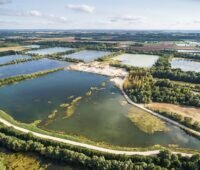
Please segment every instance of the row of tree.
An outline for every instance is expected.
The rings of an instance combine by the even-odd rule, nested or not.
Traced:
[[[169,60],[170,60],[170,56],[166,56],[164,57],[160,57],[159,59],[151,70],[153,76],[157,78],[163,78],[177,81],[181,81],[186,82],[195,83],[199,84],[200,82],[200,73],[198,72],[191,71],[185,72],[180,69],[172,69]]]
[[[174,54],[174,57],[181,58],[189,59],[196,60],[200,60],[200,54],[188,53],[178,53],[178,52]]]
[[[195,155],[191,157],[184,157],[180,155],[176,155],[172,154],[168,151],[162,151],[156,156],[136,156],[114,155],[110,154],[109,156],[103,153],[99,154],[102,156],[96,155],[91,151],[87,151],[86,154],[83,152],[78,152],[73,150],[73,146],[69,147],[68,148],[64,146],[66,144],[53,143],[55,142],[35,137],[30,134],[25,134],[21,132],[14,130],[15,129],[5,127],[3,124],[0,124],[0,145],[9,149],[13,151],[22,152],[31,152],[36,153],[47,158],[61,162],[65,162],[72,165],[76,165],[84,167],[89,169],[102,170],[123,170],[121,169],[128,170],[165,170],[169,169],[184,170],[198,170],[200,167],[200,155]]]
[[[63,68],[57,68],[55,69],[47,70],[34,73],[29,74],[25,74],[16,76],[8,77],[9,78],[0,79],[0,87],[6,85],[15,83],[21,81],[34,78],[48,74],[59,71],[59,70],[63,70]]]
[[[189,117],[184,117],[179,114],[171,112],[162,111],[158,110],[154,110],[155,112],[160,114],[171,119],[176,121],[184,125],[197,131],[200,131],[200,123],[197,121],[193,121],[193,119]]]

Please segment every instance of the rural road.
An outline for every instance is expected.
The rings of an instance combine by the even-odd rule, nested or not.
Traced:
[[[58,138],[59,137],[54,137],[52,136],[39,133],[28,130],[24,128],[22,128],[12,124],[9,122],[1,118],[0,117],[0,122],[1,122],[7,126],[9,127],[13,127],[15,129],[25,133],[31,133],[35,136],[45,139],[54,140],[52,141],[60,142],[76,146],[82,147],[93,150],[108,153],[113,154],[130,155],[136,155],[149,156],[158,154],[160,151],[161,150],[144,151],[127,151],[117,150],[109,149],[92,145],[83,143],[70,140]],[[192,156],[192,154],[183,153],[177,152],[173,152],[171,153],[177,154],[181,154],[183,156]]]

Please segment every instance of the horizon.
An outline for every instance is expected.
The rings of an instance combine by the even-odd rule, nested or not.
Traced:
[[[161,0],[162,1],[155,0],[151,1],[145,0],[138,1],[134,0],[115,0],[115,3],[113,7],[113,1],[107,1],[103,0],[99,2],[95,2],[91,0],[78,0],[75,2],[72,0],[60,0],[58,4],[55,0],[45,0],[41,1],[37,0],[29,0],[28,2],[24,0],[0,0],[0,29],[35,29],[72,30],[138,30],[157,30],[185,30],[200,31],[200,19],[193,16],[200,16],[199,7],[200,2],[196,0],[171,0],[167,1]]]

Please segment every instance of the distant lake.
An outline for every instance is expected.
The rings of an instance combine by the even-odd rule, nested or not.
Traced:
[[[23,47],[30,48],[40,48],[40,45],[28,45],[26,46]]]
[[[82,51],[68,55],[62,56],[65,58],[70,58],[84,60],[86,62],[90,62],[95,60],[96,59],[104,56],[110,54],[110,52],[99,51],[91,50],[84,50]]]
[[[178,52],[183,53],[200,53],[200,50],[178,50]]]
[[[132,108],[134,114],[139,114],[144,111],[128,104],[125,100],[120,91],[112,82],[110,82],[108,77],[87,73],[72,71],[59,71],[43,76],[21,82],[0,88],[0,108],[17,120],[22,122],[29,123],[39,120],[43,121],[40,126],[46,129],[51,130],[57,133],[61,132],[67,134],[82,136],[97,142],[105,142],[112,145],[115,145],[131,147],[144,147],[158,144],[166,146],[169,144],[176,144],[182,147],[200,149],[199,140],[189,135],[178,127],[168,123],[165,125],[171,130],[166,132],[157,132],[153,134],[148,134],[142,131],[126,116],[130,108]],[[76,97],[82,97],[80,101],[75,105],[73,105],[74,112],[71,117],[65,119],[66,113],[66,108],[62,108],[60,104],[70,104]],[[49,121],[48,117],[55,109],[57,110],[56,117]]]
[[[121,62],[121,64],[122,64],[138,67],[144,67],[149,68],[153,66],[157,60],[158,60],[159,56],[153,55],[135,54],[123,54],[113,58],[115,60],[117,60]]]
[[[35,72],[42,71],[50,69],[53,69],[65,66],[69,64],[70,63],[58,61],[56,60],[52,60],[44,58],[44,59],[37,60],[33,61],[27,62],[16,64],[4,66],[0,67],[0,78],[6,78],[11,76],[15,76],[17,75],[33,73]]]
[[[8,62],[15,61],[13,60],[26,59],[31,58],[31,56],[25,55],[20,55],[16,54],[18,55],[12,55],[4,56],[0,57],[0,64],[4,64]]]
[[[49,48],[34,50],[29,51],[26,53],[33,54],[44,55],[58,53],[65,52],[71,50],[72,50],[72,48],[64,47],[55,47],[53,48]]]
[[[200,72],[200,62],[195,61],[193,60],[183,59],[177,58],[173,58],[171,62],[172,68],[178,68],[184,71],[191,71]]]

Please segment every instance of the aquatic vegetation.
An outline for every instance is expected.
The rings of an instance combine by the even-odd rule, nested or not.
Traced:
[[[50,119],[52,119],[57,115],[55,114],[59,111],[55,109],[56,110],[52,110],[54,111],[47,117]]]
[[[31,124],[31,125],[36,126],[41,123],[41,120],[37,120],[32,123]]]
[[[76,109],[76,107],[82,98],[83,97],[78,97],[76,98],[70,103],[65,112],[65,117],[62,119],[65,119],[71,117],[74,113]]]
[[[106,86],[106,82],[102,82],[101,86],[105,87]]]
[[[92,92],[93,91],[88,91],[87,93],[86,91],[86,96],[91,96]]]
[[[134,107],[134,110],[131,108],[128,113],[127,116],[139,129],[146,133],[151,134],[155,133],[156,132],[165,132],[169,130],[166,126],[165,122],[154,116],[146,112],[142,111],[136,113]]]
[[[73,99],[74,98],[73,94],[72,96],[69,96],[68,99]]]
[[[70,105],[68,103],[64,103],[59,105],[61,106],[59,107],[66,108]]]

